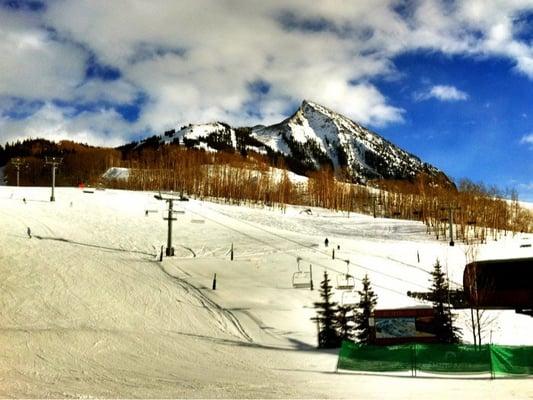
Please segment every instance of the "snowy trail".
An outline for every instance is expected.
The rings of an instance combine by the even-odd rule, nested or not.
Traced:
[[[332,283],[347,270],[343,259],[350,259],[350,271],[359,279],[368,272],[379,296],[380,308],[420,304],[404,294],[427,286],[428,272],[437,256],[445,263],[452,278],[460,282],[465,253],[459,247],[452,249],[425,236],[423,227],[409,221],[377,220],[363,216],[340,217],[337,213],[313,209],[313,215],[302,215],[299,208],[288,208],[286,213],[196,201],[179,204],[186,214],[178,215],[173,231],[176,256],[158,263],[156,255],[166,240],[166,222],[162,220],[165,206],[149,193],[106,190],[88,194],[73,188],[57,188],[55,203],[49,203],[49,189],[0,187],[0,341],[4,353],[0,360],[0,397],[347,397],[380,398],[390,383],[398,389],[393,393],[387,392],[387,397],[408,398],[434,393],[436,387],[449,388],[451,382],[471,398],[520,398],[523,393],[533,395],[532,380],[520,381],[518,392],[513,382],[427,381],[399,377],[335,374],[336,353],[315,351],[316,339],[312,303],[318,300],[316,291],[292,289],[291,278],[296,269],[296,256],[302,257],[304,266],[311,263],[318,283],[325,268],[331,273]],[[504,343],[533,344],[531,318],[501,311],[494,327],[494,339]],[[525,254],[532,249],[515,249],[517,241],[509,240],[479,251]],[[331,246],[341,246],[336,259],[331,259]],[[217,291],[211,290],[213,274],[217,273]],[[229,260],[229,248],[234,243],[235,260]],[[332,245],[324,249],[323,238],[328,237]],[[27,237],[26,228],[30,227],[34,238]],[[417,250],[421,257],[420,265],[415,259]],[[157,210],[146,215],[145,209]]]

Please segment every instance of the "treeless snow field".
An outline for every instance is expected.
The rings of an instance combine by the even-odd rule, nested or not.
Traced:
[[[319,299],[317,290],[292,289],[292,279],[299,257],[302,270],[312,268],[316,288],[326,268],[333,284],[348,270],[356,279],[356,290],[364,274],[368,274],[378,298],[378,308],[391,308],[424,304],[406,296],[406,291],[425,291],[429,286],[429,274],[437,257],[447,272],[454,288],[461,284],[466,254],[473,249],[477,259],[496,257],[532,257],[533,249],[519,246],[532,235],[512,235],[469,249],[459,244],[452,248],[427,236],[425,226],[418,222],[384,219],[312,208],[311,214],[296,206],[283,210],[217,204],[194,200],[178,203],[172,238],[177,256],[158,261],[161,245],[166,243],[165,203],[154,199],[154,193],[107,190],[87,193],[75,188],[56,188],[56,202],[49,202],[50,188],[19,188],[2,186],[0,196],[0,397],[116,397],[159,398],[167,397],[286,398],[450,398],[493,399],[533,397],[533,379],[495,379],[424,375],[415,379],[406,374],[359,374],[336,370],[337,351],[317,351],[313,303]],[[533,318],[507,311],[486,312],[485,343],[491,335],[494,343],[533,345]],[[465,342],[472,341],[468,326],[469,312],[457,314]],[[217,279],[216,291],[211,289],[215,272]],[[342,292],[335,290],[336,300],[341,300]],[[234,261],[229,259],[233,243]]]

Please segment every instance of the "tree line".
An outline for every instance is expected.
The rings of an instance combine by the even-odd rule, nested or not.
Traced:
[[[25,162],[20,168],[20,185],[48,186],[51,173],[44,163],[44,156],[62,156],[64,161],[56,176],[57,185],[104,184],[109,187],[136,190],[165,190],[180,191],[199,198],[218,199],[226,202],[283,207],[288,204],[322,207],[339,211],[362,213],[383,218],[398,218],[422,221],[426,226],[427,232],[437,239],[448,240],[451,212],[454,239],[469,243],[480,243],[516,232],[533,232],[533,213],[520,205],[516,191],[504,191],[467,180],[459,181],[457,188],[422,173],[411,180],[377,180],[368,182],[366,186],[349,183],[349,177],[345,170],[333,171],[327,164],[317,171],[307,172],[308,184],[294,183],[289,177],[287,160],[280,157],[273,164],[272,154],[259,153],[246,148],[248,133],[239,131],[240,152],[211,152],[174,143],[162,146],[154,139],[151,146],[138,147],[132,144],[115,149],[94,147],[67,141],[55,143],[40,139],[13,143],[0,148],[0,164],[7,162],[5,173],[9,184],[16,184],[16,168],[9,160],[18,156]],[[129,180],[104,180],[101,175],[111,166],[131,168]]]
[[[69,141],[52,142],[44,139],[28,139],[8,144],[4,147],[0,146],[0,165],[6,165],[4,173],[7,178],[7,185],[16,185],[17,179],[17,167],[12,161],[16,158],[20,160],[19,171],[19,182],[21,186],[46,186],[50,184],[51,176],[50,167],[46,166],[45,157],[62,157],[62,163],[56,177],[56,185],[61,186],[76,186],[83,183],[97,182],[108,168],[121,163],[121,153],[116,149],[90,146]]]

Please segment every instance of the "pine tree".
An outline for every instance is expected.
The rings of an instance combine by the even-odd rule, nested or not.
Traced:
[[[439,341],[443,343],[460,343],[460,330],[453,325],[453,318],[448,300],[448,295],[449,287],[444,274],[441,268],[439,260],[436,260],[432,274],[432,285],[431,290],[433,301],[433,307],[435,314],[434,324],[435,328],[435,333]]]
[[[371,342],[372,337],[369,319],[377,303],[377,295],[371,290],[370,281],[366,274],[363,280],[362,279],[363,286],[362,290],[358,292],[360,297],[360,300],[357,306],[358,311],[355,312],[354,320],[355,324],[354,328],[357,333],[355,336],[359,343],[368,344]]]
[[[353,307],[349,305],[340,305],[337,310],[335,322],[335,327],[339,336],[340,340],[349,340],[353,339],[353,331],[354,311]]]
[[[337,309],[337,303],[332,301],[331,300],[331,292],[332,286],[328,285],[330,281],[326,271],[324,271],[324,279],[321,283],[319,293],[322,299],[322,302],[315,302],[314,306],[316,309],[317,317],[312,318],[313,321],[317,321],[319,328],[318,338],[319,348],[334,348],[340,346],[340,341],[339,336],[335,328],[336,315]]]

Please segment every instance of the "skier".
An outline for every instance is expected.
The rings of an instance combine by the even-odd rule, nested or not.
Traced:
[[[27,234],[30,239],[32,238],[31,231],[31,230],[28,226],[27,229]]]
[[[24,197],[23,200],[24,204],[26,204],[26,199]]]
[[[325,247],[328,247],[329,242],[328,238],[325,238],[324,245],[325,243]]]

